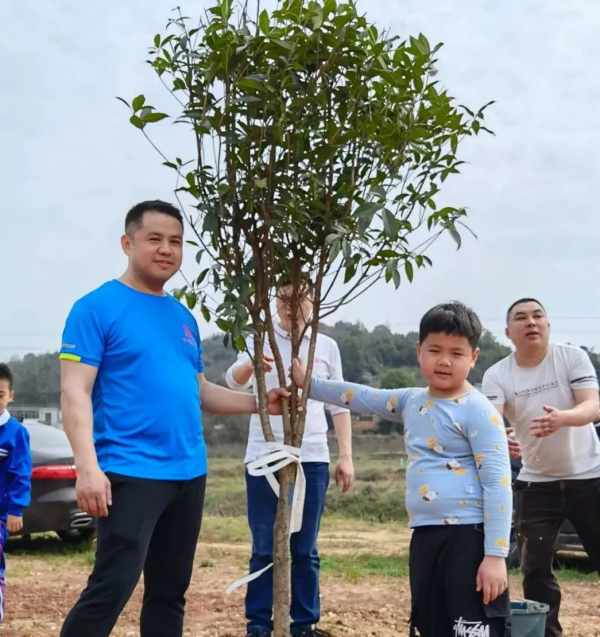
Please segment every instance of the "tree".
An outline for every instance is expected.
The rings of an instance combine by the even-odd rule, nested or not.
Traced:
[[[475,112],[459,105],[434,81],[436,56],[441,44],[432,48],[424,35],[404,41],[381,32],[357,11],[356,2],[281,0],[271,15],[265,10],[251,14],[247,2],[234,11],[230,0],[218,0],[198,24],[177,13],[168,23],[167,35],[156,34],[149,62],[175,99],[175,122],[189,126],[195,152],[188,160],[163,156],[164,164],[178,173],[178,194],[190,202],[187,219],[194,233],[200,272],[179,292],[191,308],[199,306],[205,319],[213,318],[236,349],[246,348],[244,336],[253,333],[258,405],[265,440],[274,441],[266,406],[265,376],[262,364],[265,339],[269,339],[281,387],[288,385],[288,375],[276,345],[270,306],[274,290],[289,280],[293,286],[292,313],[294,317],[308,277],[314,282],[314,311],[308,326],[312,328],[307,366],[311,375],[318,323],[383,278],[398,288],[402,279],[412,283],[415,270],[432,264],[426,252],[435,239],[447,233],[460,245],[459,227],[467,212],[462,208],[437,206],[439,188],[449,175],[459,172],[458,145],[463,138],[483,131],[484,107]],[[275,637],[288,634],[289,585],[288,550],[291,511],[288,501],[296,483],[296,461],[279,470],[280,497],[275,530]],[[298,402],[298,389],[292,384],[292,397],[283,414],[284,443],[299,448],[302,442],[307,391]],[[147,135],[147,126],[168,118],[139,95],[131,101],[131,123]],[[296,322],[292,331],[292,353],[297,356],[302,336]],[[210,303],[209,288],[219,291],[218,302]]]

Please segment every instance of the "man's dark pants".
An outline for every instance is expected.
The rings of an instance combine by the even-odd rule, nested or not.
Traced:
[[[317,539],[329,481],[329,463],[308,462],[303,464],[306,480],[306,493],[302,529],[291,536],[290,548],[291,556],[291,604],[290,613],[292,620],[291,630],[292,634],[317,624],[320,618],[320,597],[319,580],[320,562],[317,547]],[[252,555],[250,561],[250,572],[255,572],[269,565],[273,559],[273,533],[278,499],[265,477],[250,476],[246,471],[248,517],[252,538]],[[273,603],[273,572],[272,568],[248,584],[246,599],[246,615],[249,630],[258,629],[269,631],[273,629],[272,615]]]
[[[170,481],[139,479],[108,473],[112,488],[112,505],[108,517],[99,519],[95,566],[81,597],[66,619],[60,637],[108,637],[143,573],[144,577],[144,594],[140,625],[140,637],[178,637],[182,635],[186,592],[191,579],[194,557],[201,525],[206,479],[206,475],[187,481]]]
[[[551,607],[546,624],[546,637],[561,637],[563,633],[558,619],[561,600],[561,591],[553,570],[553,558],[559,530],[566,518],[571,522],[596,570],[600,573],[600,478],[585,480],[564,480],[548,482],[526,482],[517,480],[515,484],[516,507],[515,516],[515,527],[523,577],[524,594],[527,599],[547,604]]]

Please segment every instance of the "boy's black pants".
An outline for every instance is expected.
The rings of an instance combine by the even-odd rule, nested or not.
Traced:
[[[60,637],[108,637],[143,573],[145,589],[140,624],[140,637],[181,637],[183,629],[185,595],[191,579],[194,557],[201,525],[206,476],[187,481],[167,481],[132,478],[109,473],[113,503],[108,517],[99,519],[95,566],[82,595],[66,619]]]
[[[483,603],[483,592],[476,592],[476,579],[479,568],[484,558],[484,534],[482,525],[421,526],[414,530],[410,547],[410,582],[412,602],[412,613],[411,617],[412,633],[424,637],[504,637],[510,634],[510,604],[508,591],[486,606]]]

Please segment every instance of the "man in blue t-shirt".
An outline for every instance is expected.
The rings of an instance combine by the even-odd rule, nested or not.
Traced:
[[[218,414],[255,414],[257,397],[217,386],[204,379],[200,336],[195,318],[182,304],[164,292],[164,286],[182,266],[183,222],[179,209],[162,201],[147,201],[134,206],[127,215],[121,244],[130,264],[120,280],[112,280],[76,302],[66,322],[60,355],[63,423],[73,449],[77,471],[77,493],[79,508],[99,518],[96,562],[86,588],[65,621],[60,637],[108,637],[143,572],[145,589],[140,622],[141,637],[182,636],[185,595],[190,582],[195,551],[200,530],[207,469],[206,449],[202,433],[201,409]],[[281,414],[281,399],[288,393],[278,388],[268,393],[268,409],[272,415]]]

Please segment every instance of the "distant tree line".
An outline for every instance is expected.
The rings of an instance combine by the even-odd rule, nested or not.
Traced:
[[[362,383],[384,388],[391,388],[425,384],[420,372],[416,355],[417,333],[397,334],[384,325],[375,327],[371,332],[359,323],[339,322],[332,326],[321,325],[321,330],[336,340],[340,349],[345,377],[348,381]],[[60,401],[60,370],[57,354],[28,354],[21,358],[8,361],[15,376],[15,403],[19,405],[46,406],[58,406]],[[208,416],[204,417],[205,435],[208,443],[241,443],[247,439],[247,417]],[[225,386],[225,373],[236,357],[236,352],[224,346],[222,336],[216,335],[203,340],[205,375],[212,381]],[[473,384],[480,383],[484,373],[490,366],[509,354],[510,349],[499,343],[490,332],[485,332],[480,343],[481,352],[476,366],[469,378]],[[588,353],[596,370],[600,374],[600,356],[591,349],[583,347]],[[383,420],[380,424],[380,434],[398,430],[398,426]]]

